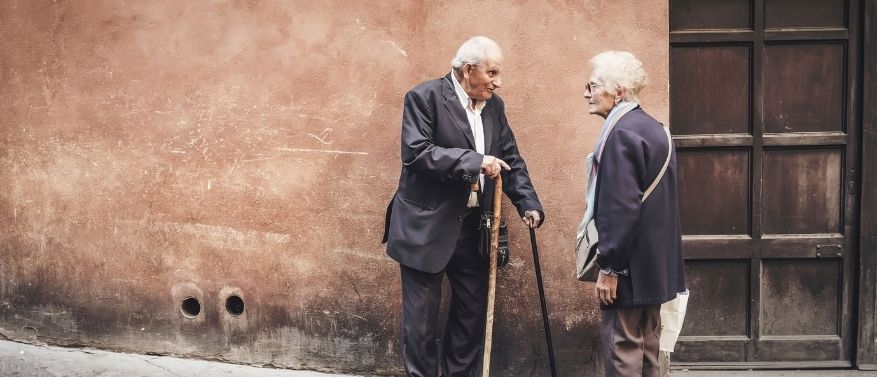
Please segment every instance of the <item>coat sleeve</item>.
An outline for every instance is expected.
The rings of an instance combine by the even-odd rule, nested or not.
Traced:
[[[515,137],[508,123],[505,113],[504,104],[501,103],[500,110],[500,132],[499,141],[501,148],[501,158],[508,164],[511,169],[503,172],[503,191],[511,200],[518,211],[520,216],[523,217],[525,211],[532,210],[538,210],[541,215],[540,225],[545,219],[543,208],[539,200],[534,187],[530,179],[526,164],[517,147]]]
[[[599,237],[598,247],[600,254],[597,261],[601,268],[610,268],[614,271],[623,271],[628,269],[640,220],[643,192],[643,178],[646,167],[643,139],[630,131],[616,128],[607,139],[599,169],[596,216],[596,221]]]
[[[404,167],[414,172],[442,181],[456,180],[468,183],[475,182],[478,178],[483,156],[470,149],[443,147],[435,145],[434,135],[436,116],[435,111],[421,94],[412,90],[407,93],[404,101],[401,143],[401,156]]]

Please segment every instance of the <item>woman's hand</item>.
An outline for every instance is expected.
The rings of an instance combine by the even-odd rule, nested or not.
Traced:
[[[601,271],[598,275],[598,278],[595,287],[595,291],[598,298],[604,305],[610,305],[614,303],[617,297],[617,286],[618,280],[617,276],[607,274]]]

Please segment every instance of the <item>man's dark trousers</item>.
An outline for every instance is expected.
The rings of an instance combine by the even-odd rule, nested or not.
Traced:
[[[401,265],[403,312],[402,318],[403,330],[403,354],[407,376],[414,377],[438,377],[438,364],[441,356],[436,343],[442,291],[442,280],[446,274],[451,284],[451,294],[448,317],[443,338],[443,353],[442,366],[446,377],[467,377],[480,375],[482,343],[485,321],[489,262],[485,253],[479,252],[480,233],[478,229],[479,213],[477,209],[468,211],[459,224],[462,228],[453,254],[445,269],[436,273],[428,273]]]

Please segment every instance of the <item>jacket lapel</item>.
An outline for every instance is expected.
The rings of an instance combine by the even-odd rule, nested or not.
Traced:
[[[444,79],[443,94],[445,98],[445,102],[444,104],[455,124],[463,133],[469,144],[471,149],[475,149],[474,137],[470,128],[467,116],[456,94],[451,77],[451,72]]]

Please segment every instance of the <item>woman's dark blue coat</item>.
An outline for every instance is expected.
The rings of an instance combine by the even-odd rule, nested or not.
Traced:
[[[677,187],[677,173],[676,154],[674,149],[667,171],[657,186],[645,202],[641,202],[644,192],[658,175],[666,159],[670,146],[660,123],[638,107],[620,118],[607,138],[598,172],[596,191],[595,217],[599,236],[599,250],[598,265],[617,271],[628,271],[628,276],[619,276],[616,306],[624,307],[660,304],[675,298],[677,293],[685,290],[685,283]]]

